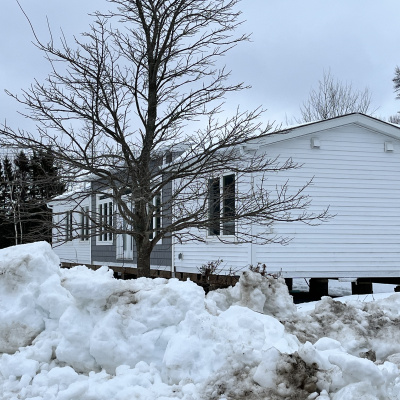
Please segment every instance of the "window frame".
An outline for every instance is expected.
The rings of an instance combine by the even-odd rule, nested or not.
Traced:
[[[236,212],[237,177],[235,173],[227,173],[211,178],[208,181],[208,215],[210,220],[215,222],[215,224],[211,224],[207,229],[207,238],[226,237],[234,238],[237,234],[237,227],[236,220],[228,221],[224,221],[225,216],[229,217],[227,213],[232,212],[234,216]],[[228,179],[232,179],[231,183]]]
[[[89,206],[83,206],[81,210],[80,231],[80,241],[83,242],[89,241],[90,237],[90,228],[91,230],[90,221],[90,211]]]
[[[114,234],[108,230],[103,228],[106,226],[114,227],[114,206],[113,199],[105,195],[98,195],[96,207],[97,211],[97,227],[96,244],[103,245],[110,245],[114,243]],[[103,220],[107,221],[104,225]]]
[[[227,175],[223,175],[221,179],[223,183],[222,191],[223,193],[222,204],[222,208],[221,212],[224,218],[235,217],[236,211],[236,178],[235,174],[231,174]],[[224,221],[221,223],[222,229],[222,236],[236,236],[236,220],[234,219],[232,220]],[[228,179],[232,178],[233,176],[233,181],[229,182]],[[232,232],[233,227],[233,233],[226,233],[228,232]]]
[[[159,234],[162,228],[162,192],[155,194],[152,200],[153,215],[152,216],[150,220],[150,225],[149,229],[155,229],[155,231],[150,233],[149,235],[149,239],[153,240],[152,239]],[[161,241],[162,243],[162,238]]]
[[[73,240],[73,211],[71,210],[67,210],[65,216],[65,239],[67,242]]]

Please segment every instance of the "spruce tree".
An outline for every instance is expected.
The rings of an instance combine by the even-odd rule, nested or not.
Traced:
[[[32,199],[30,196],[31,179],[30,172],[30,163],[29,159],[23,151],[20,151],[14,159],[15,168],[14,169],[15,193],[14,197],[16,202],[15,206],[16,220],[18,225],[19,239],[19,243],[25,243],[26,241],[25,236],[30,229],[29,225],[32,225],[31,216],[31,207]]]
[[[11,245],[43,240],[51,242],[52,215],[51,211],[47,206],[47,202],[53,197],[63,192],[64,188],[61,182],[58,169],[50,149],[44,151],[33,153],[29,156],[22,150],[12,160],[7,154],[0,162],[0,224],[1,228],[0,249]]]

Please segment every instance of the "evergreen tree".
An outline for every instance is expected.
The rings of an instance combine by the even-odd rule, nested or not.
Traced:
[[[35,226],[31,228],[31,232],[38,236],[43,240],[51,242],[52,215],[51,210],[47,207],[47,203],[51,198],[60,194],[64,191],[64,186],[61,181],[58,168],[55,163],[54,157],[52,153],[51,148],[47,148],[45,152],[41,150],[33,153],[30,162],[32,178],[31,189],[34,207],[30,213],[35,215]]]
[[[3,169],[4,177],[6,182],[11,182],[13,179],[13,172],[12,163],[9,158],[8,155],[6,155],[3,161]]]
[[[20,151],[17,155],[14,160],[15,169],[14,173],[15,177],[15,199],[16,203],[15,207],[16,219],[18,225],[19,243],[23,243],[25,234],[29,228],[26,226],[29,224],[30,216],[30,200],[29,196],[30,186],[30,161],[24,152]]]
[[[7,155],[0,162],[0,223],[2,234],[0,241],[0,249],[15,244],[27,243],[40,240],[51,241],[52,216],[51,211],[47,206],[47,202],[54,196],[60,194],[64,190],[55,161],[50,149],[42,152],[34,153],[29,157],[21,150],[12,161]]]

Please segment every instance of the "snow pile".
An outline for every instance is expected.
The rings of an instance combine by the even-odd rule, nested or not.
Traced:
[[[72,296],[61,286],[60,271],[58,266],[59,261],[56,255],[51,251],[46,243],[39,243],[0,250],[0,352],[7,353],[14,353],[19,347],[29,345],[36,336],[45,329],[45,321],[49,319],[58,319],[63,313]]]
[[[303,343],[307,341],[315,342],[320,338],[326,336],[341,342],[345,350],[350,354],[358,356],[362,353],[368,353],[367,357],[384,361],[390,355],[394,353],[400,353],[400,330],[395,327],[400,326],[400,295],[394,294],[388,298],[373,302],[350,301],[345,303],[335,301],[328,297],[323,298],[309,315],[303,315],[299,314],[285,323],[287,331],[296,335]]]
[[[244,271],[240,279],[239,284],[231,288],[210,292],[207,297],[209,309],[214,309],[212,302],[220,310],[225,310],[234,304],[249,308],[254,311],[280,318],[289,318],[296,312],[296,308],[288,291],[287,287],[283,278],[275,278],[269,275],[264,277],[260,274],[249,271]]]
[[[82,266],[69,271],[64,271],[63,285],[75,299],[74,303],[68,307],[60,319],[58,329],[61,339],[56,348],[57,359],[66,363],[79,372],[98,371],[102,369],[113,374],[119,365],[127,365],[134,366],[141,361],[154,364],[161,368],[163,356],[168,343],[176,333],[177,327],[189,312],[200,313],[204,310],[203,289],[193,284],[187,284],[174,280],[154,279],[142,279],[131,281],[121,281],[113,279],[113,273],[104,267],[94,272]]]
[[[306,314],[297,311],[282,280],[247,271],[235,287],[210,293],[206,298],[203,290],[191,282],[159,279],[115,280],[106,267],[93,271],[81,266],[68,270],[59,270],[59,261],[46,243],[12,247],[0,251],[0,389],[1,399],[66,399],[92,400],[119,399],[181,399],[185,400],[294,399],[344,400],[359,399],[400,399],[400,336],[398,332],[400,295],[368,303],[354,302],[342,303],[325,298]]]

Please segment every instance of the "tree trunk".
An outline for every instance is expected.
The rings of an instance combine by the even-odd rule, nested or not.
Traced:
[[[151,268],[150,267],[150,258],[152,249],[150,243],[146,244],[142,241],[137,240],[139,241],[136,241],[137,249],[137,273],[138,277],[150,277]]]
[[[14,233],[15,245],[18,245],[18,229],[17,214],[16,203],[14,200],[13,191],[14,193],[14,185],[11,185],[10,188],[10,202],[13,215]]]

